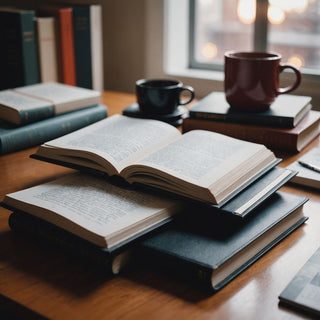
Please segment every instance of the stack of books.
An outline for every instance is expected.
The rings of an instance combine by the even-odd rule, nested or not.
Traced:
[[[188,116],[183,123],[183,131],[185,132],[196,129],[202,129],[217,132],[248,141],[265,144],[269,149],[293,152],[299,152],[309,144],[314,139],[319,135],[320,112],[311,110],[311,97],[307,96],[299,96],[287,94],[279,95],[267,111],[259,112],[246,112],[232,109],[226,101],[224,92],[212,92],[201,100],[191,108]]]
[[[37,84],[9,89],[0,91],[0,153],[1,155],[35,146],[66,134],[103,119],[107,117],[108,113],[107,107],[101,103],[101,93],[94,90],[72,86],[60,83],[50,82]]]
[[[160,265],[163,270],[176,270],[178,274],[184,274],[215,291],[219,290],[307,220],[302,210],[307,198],[277,190],[297,173],[277,166],[280,160],[265,146],[233,138],[213,132],[198,130],[183,134],[173,126],[158,120],[138,119],[117,114],[87,127],[41,145],[32,158],[79,169],[76,173],[69,174],[56,180],[6,195],[1,205],[13,211],[8,223],[17,233],[57,247],[63,251],[100,266],[116,274],[126,266],[137,261],[145,266]]]
[[[104,87],[103,70],[102,25],[102,14],[101,5],[64,6],[60,5],[40,7],[36,10],[27,10],[4,7],[0,7],[0,39],[1,43],[0,62],[1,75],[0,90],[34,84],[41,82],[53,81],[95,90],[102,92]]]

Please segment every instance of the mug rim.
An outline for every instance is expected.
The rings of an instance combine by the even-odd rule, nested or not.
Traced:
[[[143,78],[145,79],[140,79],[136,81],[136,86],[142,87],[145,88],[150,88],[161,89],[165,88],[167,89],[181,87],[183,86],[182,82],[177,80],[172,79],[168,79],[164,78],[163,79],[159,78],[151,79]],[[151,83],[156,83],[159,82],[163,82],[172,83],[164,86],[151,86],[146,84]]]
[[[226,58],[242,60],[262,60],[266,61],[273,60],[279,60],[283,57],[279,53],[271,51],[247,51],[235,50],[225,51],[224,55]]]

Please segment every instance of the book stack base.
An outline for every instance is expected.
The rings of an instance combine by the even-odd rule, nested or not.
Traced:
[[[223,92],[213,92],[202,99],[190,109],[189,116],[183,122],[183,132],[198,129],[213,131],[244,140],[266,145],[269,149],[291,152],[298,152],[305,148],[312,140],[319,136],[320,112],[316,111],[311,111],[311,98],[307,96],[279,95],[276,100],[270,107],[270,109],[264,112],[246,112],[233,110],[227,103]]]
[[[79,130],[41,145],[33,157],[42,160],[76,168],[79,172],[68,174],[55,180],[6,195],[1,205],[14,212],[10,215],[9,226],[18,234],[25,235],[38,241],[42,239],[64,252],[69,252],[101,266],[113,274],[118,273],[126,266],[138,262],[144,267],[154,263],[168,270],[183,270],[191,282],[199,282],[214,292],[222,288],[307,220],[302,209],[308,198],[278,191],[280,187],[294,177],[297,172],[276,166],[280,160],[263,145],[255,144],[207,131],[193,131],[183,134],[171,125],[157,120],[131,118],[117,114]]]

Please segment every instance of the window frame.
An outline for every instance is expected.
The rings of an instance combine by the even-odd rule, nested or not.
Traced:
[[[156,28],[154,19],[148,25],[152,28],[158,30],[158,37],[153,35],[147,45],[147,56],[155,56],[155,48],[161,49],[162,63],[161,71],[155,63],[149,63],[146,72],[147,76],[152,77],[156,75],[160,77],[173,77],[182,81],[194,87],[197,98],[201,98],[213,91],[220,91],[224,90],[224,74],[223,70],[204,69],[191,67],[189,62],[190,50],[189,46],[190,42],[189,30],[190,16],[190,0],[163,0],[163,15],[159,21],[158,28]],[[312,74],[303,73],[302,84],[295,90],[293,94],[300,95],[307,95],[312,97],[313,109],[320,110],[320,76]],[[280,75],[282,86],[286,86],[292,83],[294,75],[290,73]],[[157,6],[151,1],[148,6],[150,12],[156,14],[155,9],[160,10],[159,1]],[[159,42],[161,40],[161,48]],[[160,29],[162,25],[162,32]]]

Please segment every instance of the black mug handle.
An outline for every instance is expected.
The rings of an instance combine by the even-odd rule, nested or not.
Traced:
[[[194,98],[194,89],[190,86],[184,86],[180,88],[180,94],[179,101],[179,105],[184,105],[190,103]],[[183,91],[187,91],[191,94],[190,95],[189,99],[181,100],[181,94]]]

